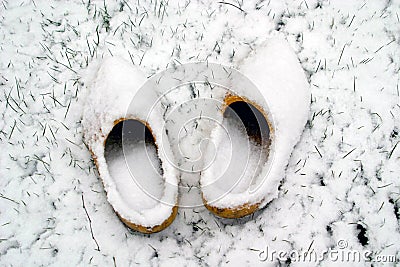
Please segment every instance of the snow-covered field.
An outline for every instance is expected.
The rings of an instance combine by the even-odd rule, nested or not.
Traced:
[[[88,265],[111,266],[231,265],[238,266],[256,265],[324,266],[340,264],[378,266],[387,260],[386,266],[396,266],[400,259],[400,144],[400,87],[400,1],[288,1],[269,0],[247,1],[179,1],[151,0],[78,1],[0,0],[0,226],[0,266],[27,266],[48,265],[61,266]],[[279,189],[279,197],[253,216],[238,220],[219,219],[204,208],[182,208],[172,225],[160,233],[145,235],[131,231],[122,224],[111,208],[89,152],[83,141],[81,121],[87,90],[84,84],[86,69],[98,59],[108,55],[121,56],[139,67],[148,77],[168,67],[185,63],[206,60],[235,67],[269,37],[283,33],[295,51],[309,80],[312,95],[310,115],[304,132],[290,159],[286,176]],[[307,252],[318,257],[304,260],[295,257]],[[361,259],[347,260],[349,252],[361,253]],[[322,253],[330,249],[337,254]]]

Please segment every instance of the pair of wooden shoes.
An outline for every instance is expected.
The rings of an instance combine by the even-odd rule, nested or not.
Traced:
[[[154,233],[162,230],[172,223],[177,214],[179,173],[174,164],[174,158],[165,128],[162,108],[150,104],[157,102],[159,97],[156,90],[139,90],[145,82],[143,74],[123,60],[116,58],[108,58],[101,63],[90,76],[88,84],[90,90],[87,96],[82,123],[84,128],[84,137],[92,155],[107,194],[107,198],[116,213],[127,226],[143,233]],[[223,103],[221,111],[224,122],[228,128],[233,111],[245,127],[245,132],[232,133],[239,139],[243,135],[250,140],[251,148],[242,148],[251,156],[257,154],[257,160],[245,166],[245,172],[257,171],[256,179],[243,182],[234,175],[241,164],[230,164],[231,171],[221,174],[221,181],[213,181],[219,170],[217,166],[206,169],[201,175],[202,196],[205,207],[218,216],[228,218],[238,218],[251,214],[264,206],[277,196],[279,183],[284,177],[285,169],[294,146],[299,140],[308,116],[310,97],[308,86],[304,73],[294,53],[283,39],[277,38],[269,40],[241,63],[239,70],[251,80],[258,89],[263,100],[248,92],[246,88],[236,88],[234,92],[227,93],[220,99]],[[218,157],[224,157],[223,152],[224,141],[223,134],[216,129],[212,133],[210,138],[214,140]],[[238,162],[242,162],[241,144],[238,140],[235,144],[237,150],[232,150]]]

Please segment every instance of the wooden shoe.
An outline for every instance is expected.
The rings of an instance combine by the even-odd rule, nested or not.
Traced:
[[[163,120],[160,112],[156,109],[150,112],[150,108],[157,98],[155,92],[139,92],[141,87],[145,80],[145,76],[125,61],[117,58],[108,58],[99,66],[89,82],[90,89],[86,101],[82,123],[84,131],[84,137],[96,165],[107,195],[107,199],[120,219],[129,227],[143,233],[154,233],[162,230],[172,223],[177,213],[177,194],[178,174],[166,158],[172,156],[163,126]]]
[[[236,88],[236,91],[227,93],[222,100],[223,104],[221,109],[222,117],[221,127],[216,127],[211,134],[212,151],[216,151],[215,161],[211,166],[202,172],[200,180],[202,188],[202,196],[205,207],[216,215],[226,218],[239,218],[253,213],[264,206],[278,196],[278,187],[285,174],[286,167],[294,146],[299,141],[308,117],[310,102],[310,91],[304,72],[301,67],[296,56],[285,40],[281,38],[275,38],[267,41],[251,55],[241,63],[239,70],[254,83],[259,92],[245,91],[249,88]]]

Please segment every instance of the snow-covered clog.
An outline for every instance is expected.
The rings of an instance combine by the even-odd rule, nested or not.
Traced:
[[[166,135],[160,110],[153,106],[156,102],[157,96],[155,92],[150,90],[139,90],[145,81],[145,76],[125,61],[115,57],[106,59],[96,68],[87,84],[90,90],[87,96],[82,123],[84,130],[84,138],[89,148],[103,183],[109,202],[120,219],[129,227],[143,233],[154,233],[162,230],[171,224],[177,214],[178,192],[178,174],[167,158],[172,156]]]
[[[222,127],[216,127],[212,132],[210,137],[214,146],[213,151],[217,151],[214,164],[203,171],[201,175],[202,193],[203,201],[207,209],[221,217],[230,218],[238,218],[251,214],[264,206],[278,196],[278,185],[284,177],[289,158],[295,145],[300,139],[309,114],[310,98],[309,86],[302,68],[295,54],[285,39],[279,37],[267,41],[247,58],[241,62],[239,69],[258,89],[255,93],[245,86],[241,88],[235,87],[235,91],[227,93],[223,100],[224,104],[221,110],[223,115]]]

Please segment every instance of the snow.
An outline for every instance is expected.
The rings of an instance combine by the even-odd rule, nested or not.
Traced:
[[[263,147],[249,138],[243,125],[239,117],[224,119],[222,124],[212,133],[211,138],[213,143],[212,147],[212,151],[207,153],[205,157],[215,155],[216,156],[210,167],[204,170],[202,174],[202,189],[203,195],[211,205],[220,207],[233,208],[240,206],[251,201],[247,192],[254,185],[260,182],[260,173],[267,161],[267,151],[263,151]]]
[[[336,247],[339,240],[346,240],[350,249],[374,251],[374,255],[395,255],[399,259],[399,178],[400,137],[399,70],[400,66],[399,29],[400,5],[398,1],[242,1],[228,1],[244,9],[245,13],[231,5],[208,1],[114,1],[17,1],[0,2],[0,151],[0,265],[55,265],[60,266],[83,265],[190,265],[223,265],[264,266],[289,265],[289,258],[263,261],[258,257],[268,246],[269,250],[313,250],[317,252]],[[203,207],[181,208],[173,224],[162,232],[149,236],[130,231],[116,216],[83,139],[82,116],[85,100],[89,97],[85,72],[108,56],[119,56],[149,77],[168,67],[177,67],[184,63],[208,60],[237,68],[270,37],[276,36],[277,31],[286,38],[299,60],[311,87],[311,104],[306,126],[289,159],[283,181],[279,184],[277,198],[253,215],[239,220],[219,219]],[[200,151],[188,149],[192,144],[204,153],[208,125],[193,123],[186,128],[195,139],[190,141],[190,134],[181,142],[187,145],[182,151],[196,151],[196,160]],[[196,174],[183,173],[180,182],[189,185],[180,196],[180,204],[197,197],[198,183]],[[290,266],[331,266],[340,264],[325,257],[321,262],[296,262],[290,259]],[[358,223],[365,228],[368,245],[360,243]],[[181,103],[190,98],[191,93],[183,88],[177,94]],[[348,265],[381,265],[363,259],[359,262],[344,262]],[[173,154],[177,155],[178,136],[171,133]],[[190,170],[192,166],[179,156],[177,160]],[[264,68],[274,68],[265,63]]]
[[[154,146],[148,145],[143,142],[138,142],[130,145],[124,145],[124,149],[120,148],[115,151],[110,153],[106,159],[111,178],[113,178],[116,186],[116,189],[125,203],[139,212],[146,209],[149,209],[157,205],[158,201],[162,196],[164,186],[162,177],[159,172],[157,151]]]

